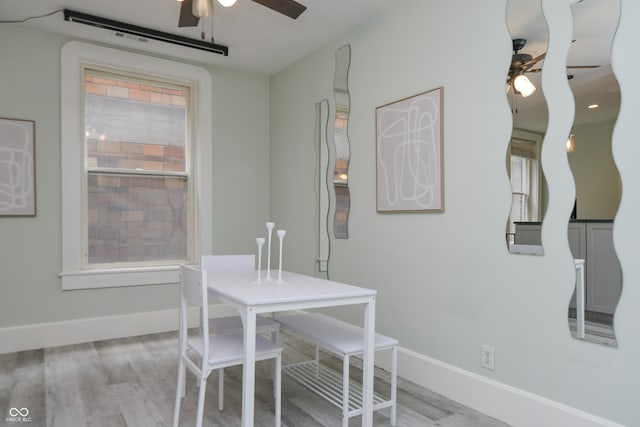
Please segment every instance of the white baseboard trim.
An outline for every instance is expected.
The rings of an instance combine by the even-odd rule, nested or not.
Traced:
[[[540,396],[502,383],[428,357],[401,347],[398,350],[398,376],[436,392],[464,405],[514,426],[523,427],[537,427],[541,426],[552,427],[625,427],[617,423]],[[388,370],[390,362],[389,352],[377,352],[376,363],[383,368]]]
[[[166,310],[81,319],[4,328],[0,328],[0,354],[96,341],[171,331],[178,331],[178,308]],[[217,305],[209,307],[213,318],[230,315],[237,313],[232,308],[222,305]]]

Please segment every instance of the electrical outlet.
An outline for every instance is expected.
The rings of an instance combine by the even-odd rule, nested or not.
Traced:
[[[481,353],[481,366],[492,371],[493,371],[495,367],[494,360],[495,351],[494,347],[487,345],[482,344]]]

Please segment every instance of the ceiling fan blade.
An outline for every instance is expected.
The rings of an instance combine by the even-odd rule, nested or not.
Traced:
[[[296,20],[307,8],[307,7],[293,0],[253,0],[253,1],[291,18]]]
[[[533,58],[521,66],[526,69],[534,65],[538,62],[542,60],[546,57],[546,52],[543,53]]]
[[[568,69],[587,69],[598,68],[601,66],[599,65],[585,65],[583,66],[567,66]]]
[[[193,15],[192,10],[192,0],[183,0],[181,3],[179,19],[178,26],[181,27],[190,27],[197,26],[199,22],[199,18]]]

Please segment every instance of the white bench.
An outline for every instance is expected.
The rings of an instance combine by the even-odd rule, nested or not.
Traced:
[[[362,414],[362,391],[361,384],[349,381],[349,357],[363,353],[363,328],[351,324],[320,313],[310,313],[305,314],[277,317],[283,329],[307,342],[315,345],[315,359],[298,363],[289,364],[283,367],[283,371],[299,382],[317,393],[342,410],[342,423],[344,427],[348,426],[348,419]],[[377,410],[390,407],[390,424],[395,426],[396,420],[397,360],[397,352],[398,340],[376,333],[374,347],[376,351],[381,350],[391,350],[391,382],[390,398],[386,399],[374,393],[373,409]],[[321,348],[343,359],[343,367],[342,378],[334,370],[320,364],[319,354]]]

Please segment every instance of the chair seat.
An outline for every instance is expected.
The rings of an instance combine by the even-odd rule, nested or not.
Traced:
[[[244,328],[240,316],[228,316],[209,319],[209,324],[210,332],[217,334],[217,335],[243,333]],[[280,331],[280,323],[272,319],[257,315],[256,318],[256,334],[263,334]]]
[[[363,330],[362,328],[320,313],[309,313],[305,314],[279,317],[278,320],[281,324],[283,328],[305,340],[312,342],[327,350],[339,355],[351,355],[358,354],[363,352]],[[399,344],[398,340],[376,333],[374,346],[375,350],[379,350],[396,346]]]
[[[209,359],[210,364],[220,365],[229,362],[233,364],[237,364],[238,360],[242,360],[244,356],[243,347],[244,349],[243,336],[238,334],[231,334],[227,335],[211,335],[209,339],[209,346],[210,350]],[[256,360],[263,360],[268,358],[272,358],[274,354],[282,351],[282,347],[278,344],[271,341],[260,336],[256,336]],[[202,339],[191,338],[187,340],[189,348],[195,351],[201,356],[203,352]]]

